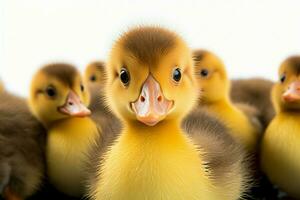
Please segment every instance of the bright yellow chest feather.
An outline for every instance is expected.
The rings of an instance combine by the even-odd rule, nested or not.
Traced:
[[[215,113],[220,120],[230,129],[230,132],[235,139],[245,145],[248,150],[254,150],[256,147],[258,140],[259,133],[258,132],[244,113],[238,109],[233,106],[229,104],[223,103],[219,103],[221,104],[217,104],[209,106],[209,110],[210,110]]]
[[[262,150],[261,154],[262,164],[263,169],[272,181],[273,182],[292,195],[300,199],[300,116],[293,116],[285,114],[278,114],[273,120],[267,129],[262,142]]]
[[[209,172],[205,170],[199,154],[196,148],[184,134],[180,133],[168,127],[165,132],[133,132],[125,131],[108,152],[99,173],[100,177],[93,195],[98,200],[121,200],[125,199],[136,200],[180,200],[184,199],[188,200],[211,199],[221,199],[216,189],[211,183],[208,177]]]
[[[77,196],[82,195],[84,186],[83,186],[85,167],[87,160],[87,154],[92,143],[94,143],[97,138],[99,134],[96,127],[94,123],[91,119],[87,118],[71,118],[56,123],[53,127],[49,129],[48,133],[47,150],[47,157],[48,171],[49,177],[51,181],[57,188],[66,193],[73,196]]]

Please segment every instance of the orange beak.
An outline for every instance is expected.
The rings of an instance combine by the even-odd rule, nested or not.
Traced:
[[[284,101],[292,103],[293,102],[300,101],[300,81],[294,81],[296,82],[292,82],[282,96],[282,97]]]
[[[91,112],[81,101],[79,97],[75,92],[71,91],[68,95],[68,96],[64,105],[58,108],[58,111],[66,115],[72,116],[75,117],[83,117],[87,116],[91,114]]]
[[[140,94],[138,99],[134,102],[131,103],[131,106],[135,113],[138,120],[143,123],[149,126],[153,126],[164,119],[167,115],[175,103],[165,98],[160,88],[160,84],[154,79],[152,75],[149,75],[142,87],[142,90]]]

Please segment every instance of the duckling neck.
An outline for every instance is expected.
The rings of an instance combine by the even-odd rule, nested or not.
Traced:
[[[145,136],[154,134],[162,136],[163,135],[167,134],[168,136],[175,134],[175,135],[180,134],[181,134],[180,121],[174,120],[175,121],[168,120],[170,121],[164,121],[160,122],[154,126],[148,126],[136,121],[132,122],[130,122],[124,125],[127,134],[137,135],[141,136]]]

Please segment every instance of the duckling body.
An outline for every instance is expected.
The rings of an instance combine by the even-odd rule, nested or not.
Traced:
[[[88,153],[91,147],[96,141],[99,134],[98,130],[95,124],[91,119],[87,117],[88,118],[73,118],[62,120],[52,125],[48,130],[47,153],[48,172],[51,182],[59,188],[64,188],[63,191],[68,194],[72,194],[74,196],[79,196],[83,194],[84,190],[84,184],[86,165],[88,161]]]
[[[213,187],[208,178],[209,173],[205,170],[204,165],[200,167],[203,162],[200,158],[196,147],[187,136],[183,134],[179,127],[169,126],[160,126],[153,135],[153,130],[138,129],[134,128],[123,131],[121,136],[113,147],[108,151],[109,157],[105,157],[105,164],[101,172],[103,182],[98,183],[103,186],[96,191],[96,196],[100,196],[104,199],[202,199],[206,198],[211,199],[217,199],[218,194],[211,192]],[[122,176],[122,180],[117,178]],[[172,138],[170,141],[170,135]]]
[[[0,197],[2,194],[4,198],[8,200],[19,200],[27,198],[35,193],[41,186],[45,173],[45,150],[46,132],[42,125],[32,116],[26,103],[26,100],[11,94],[6,91],[0,94]]]
[[[262,144],[262,163],[263,169],[267,174],[269,178],[274,184],[278,184],[278,186],[292,196],[300,198],[300,160],[297,155],[300,150],[300,126],[299,122],[300,118],[300,113],[283,113],[276,116],[272,121],[266,131]]]
[[[258,118],[263,126],[263,128],[266,128],[275,115],[275,113],[271,99],[271,90],[274,82],[266,79],[260,78],[253,78],[249,79],[239,79],[230,81],[232,85],[230,95],[231,98],[234,103],[244,103],[249,104],[256,107],[258,111]]]

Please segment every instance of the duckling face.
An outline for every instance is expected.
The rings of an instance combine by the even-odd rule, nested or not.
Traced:
[[[113,48],[108,65],[108,82],[106,90],[107,96],[112,109],[125,121],[138,121],[149,126],[153,126],[163,120],[183,117],[191,108],[197,97],[195,82],[193,75],[193,64],[191,54],[187,46],[177,35],[170,31],[161,28],[153,27],[143,27],[134,29],[124,34],[116,43]]]
[[[104,62],[100,62],[101,61],[97,62],[93,62],[88,65],[85,71],[85,80],[88,85],[91,86],[97,85],[98,86],[103,87],[105,82],[105,66]]]
[[[300,110],[300,56],[292,56],[294,57],[290,57],[284,61],[281,65],[279,69],[279,80],[275,85],[273,88],[272,93],[273,101],[275,105],[276,108],[280,110]]]
[[[72,66],[67,64],[51,64],[44,67],[36,73],[32,80],[31,87],[29,103],[32,111],[36,117],[46,124],[62,119],[70,117],[84,117],[90,114],[90,112],[87,108],[89,101],[89,95],[88,91],[87,91],[78,71]]]
[[[225,68],[223,62],[214,54],[207,51],[201,50],[197,50],[193,52],[193,56],[195,64],[195,70],[196,78],[200,87],[199,90],[201,90],[201,103],[211,103],[219,100],[224,98],[228,95],[229,87],[230,87]]]

